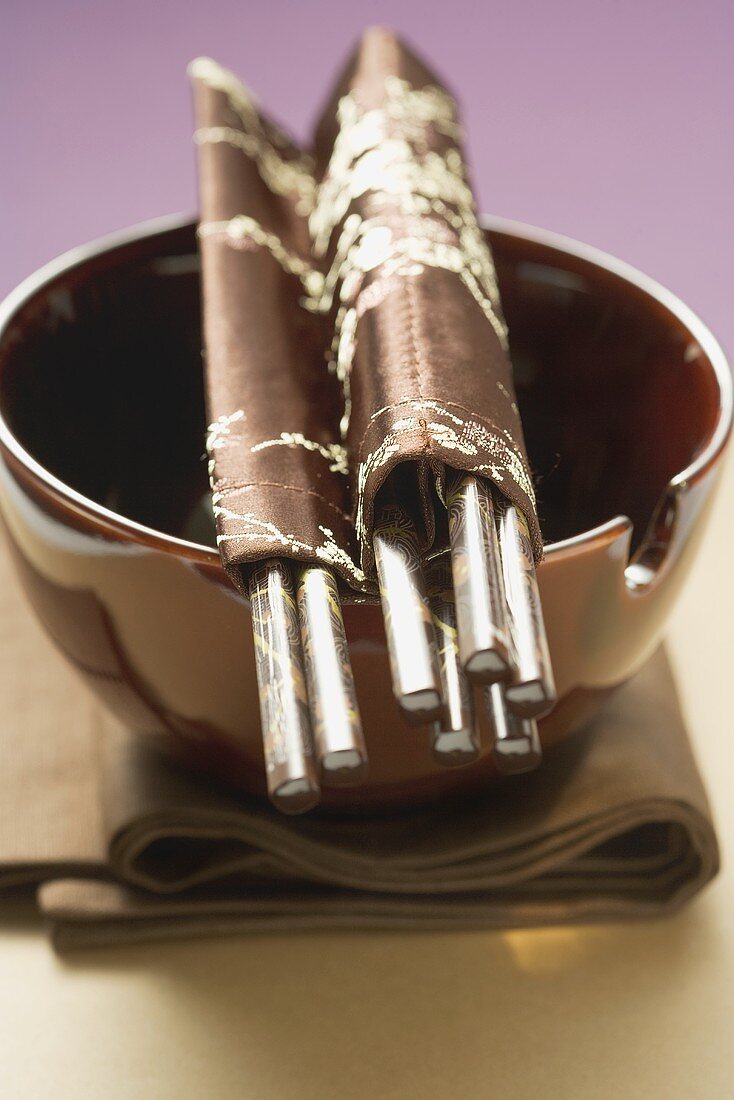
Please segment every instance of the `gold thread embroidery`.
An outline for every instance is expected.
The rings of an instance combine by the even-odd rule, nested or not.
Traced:
[[[286,247],[277,235],[266,230],[256,219],[244,214],[239,214],[227,220],[201,223],[198,228],[198,236],[203,239],[221,237],[229,244],[236,245],[240,242],[250,242],[268,250],[284,271],[299,278],[309,298],[315,298],[321,294],[323,285],[323,276],[298,255]]]
[[[482,418],[473,414],[462,405],[448,401],[443,404],[431,399],[416,399],[408,397],[404,397],[375,411],[369,418],[368,425],[361,442],[363,443],[369,426],[381,416],[402,406],[408,406],[438,413],[447,417],[457,426],[463,426],[467,423],[477,423],[482,425]],[[505,428],[503,432],[511,443],[517,455],[521,458],[521,451],[509,432]],[[468,414],[469,420],[455,413],[451,412],[449,408],[455,408]],[[486,427],[486,422],[484,426],[489,434],[494,434]]]
[[[347,306],[342,302],[336,318],[331,360],[344,391],[344,414],[341,426],[342,439],[346,435],[349,425],[351,400],[348,386],[356,347],[356,323],[363,313],[379,304],[399,283],[400,279],[418,277],[428,267],[438,268],[457,274],[489,321],[502,345],[506,345],[506,331],[489,299],[485,295],[473,272],[466,266],[462,249],[417,235],[395,238],[387,227],[377,225],[366,232],[361,244],[352,249],[349,262],[345,263],[343,271],[344,283],[348,299],[356,300],[354,305]],[[380,286],[364,303],[354,289],[367,273],[380,266]]]
[[[313,207],[316,189],[312,158],[303,154],[289,159],[281,154],[276,147],[289,151],[291,143],[279,128],[270,123],[266,125],[258,110],[254,96],[234,74],[211,59],[203,57],[192,62],[188,68],[189,76],[226,95],[230,105],[237,115],[243,127],[241,139],[235,136],[241,132],[229,127],[202,128],[194,136],[199,145],[211,141],[225,141],[243,150],[256,164],[266,185],[276,194],[296,194],[298,198],[297,210],[306,215]]]
[[[232,432],[232,425],[246,418],[243,409],[236,409],[233,413],[220,415],[217,419],[208,426],[206,440],[206,452],[209,457],[207,466],[210,484],[214,488],[213,481],[215,469],[215,461],[214,452],[230,445],[240,437]]]
[[[241,119],[242,123],[253,133],[262,129],[262,120],[258,112],[256,97],[233,72],[211,58],[203,56],[193,60],[188,67],[189,78],[199,79],[213,89],[221,92],[227,96],[231,106]],[[290,144],[289,139],[277,126],[270,124],[270,138],[276,143],[287,149]]]
[[[225,441],[232,435],[231,429],[231,425],[245,419],[245,414],[243,409],[238,409],[231,413],[221,415],[207,427],[207,450],[211,451],[225,445]]]
[[[336,110],[339,129],[325,176],[319,185],[309,224],[315,255],[324,256],[335,228],[343,222],[329,272],[324,279],[321,298],[308,306],[323,313],[330,311],[338,288],[339,298],[328,365],[343,386],[343,411],[340,427],[342,439],[347,436],[351,414],[351,373],[356,346],[357,321],[367,309],[373,308],[405,278],[417,276],[430,266],[457,274],[490,323],[502,347],[507,350],[507,331],[501,312],[496,274],[490,251],[476,219],[472,194],[465,177],[462,157],[455,145],[442,153],[427,147],[427,125],[456,142],[461,138],[452,98],[436,87],[414,89],[407,82],[393,77],[386,80],[383,106],[363,111],[355,92],[342,97]],[[363,216],[348,211],[357,198],[366,198],[372,211],[397,209],[404,221],[398,233],[378,212]],[[379,267],[382,286],[362,304],[364,277]]]
[[[346,448],[339,443],[324,444],[308,439],[300,433],[282,432],[278,438],[264,441],[254,445],[250,449],[252,453],[278,446],[301,447],[308,451],[318,453],[330,463],[329,471],[343,475],[348,475],[348,460]]]
[[[312,554],[319,560],[348,573],[357,586],[364,591],[366,584],[366,575],[353,561],[349,554],[337,543],[333,532],[327,527],[319,525],[319,530],[325,539],[320,546],[313,546],[293,535],[284,533],[272,522],[261,520],[252,512],[236,512],[217,502],[213,505],[215,517],[245,524],[250,528],[248,530],[217,535],[217,544],[239,540],[251,542],[265,540],[292,552]]]
[[[434,401],[426,400],[420,401],[406,400],[406,404],[419,411],[432,412],[450,422],[428,421],[416,415],[408,415],[397,421],[379,445],[360,465],[357,477],[357,512],[355,522],[355,530],[361,546],[365,548],[367,535],[364,522],[364,491],[367,481],[374,471],[385,465],[394,454],[399,453],[401,436],[421,430],[427,432],[442,448],[457,451],[472,459],[480,453],[488,454],[494,461],[473,465],[475,472],[489,473],[495,480],[502,481],[507,473],[531,501],[535,501],[532,482],[521,455],[514,445],[509,446],[502,437],[475,420],[464,420]],[[398,402],[396,406],[386,406],[372,415],[370,422],[389,409],[400,406]]]
[[[461,138],[461,131],[457,122],[454,101],[446,92],[434,85],[415,90],[408,82],[393,76],[385,80],[385,101],[383,106],[364,112],[354,91],[340,98],[337,108],[338,132],[331,155],[327,176],[320,187],[316,206],[311,216],[312,233],[317,252],[324,253],[331,232],[347,210],[338,205],[339,192],[353,165],[368,152],[384,146],[390,137],[391,124],[420,149],[424,147],[426,126],[431,126],[457,143]]]
[[[342,385],[344,406],[340,429],[345,438],[352,408],[350,378],[360,317],[383,301],[403,280],[420,274],[430,266],[457,274],[488,320],[504,349],[508,344],[493,259],[478,221],[459,150],[455,146],[440,154],[427,146],[427,125],[456,143],[461,137],[452,98],[436,87],[416,89],[396,77],[387,78],[385,105],[364,112],[355,93],[342,97],[337,110],[339,129],[326,175],[317,189],[307,159],[286,162],[273,147],[272,139],[284,146],[287,140],[274,129],[268,137],[250,95],[232,74],[204,58],[192,66],[192,74],[225,92],[243,124],[244,132],[224,126],[197,130],[197,142],[227,141],[255,159],[267,185],[277,193],[298,192],[300,213],[308,213],[314,255],[324,256],[335,228],[342,223],[330,270],[324,275],[285,247],[279,238],[245,215],[200,227],[200,236],[223,235],[231,245],[250,243],[267,248],[284,270],[300,279],[307,295],[300,304],[312,312],[327,314],[339,296],[328,364]],[[465,421],[434,401],[404,399],[416,411],[435,412],[438,421],[408,415],[397,421],[378,447],[359,465],[355,530],[365,553],[364,490],[370,475],[399,453],[401,436],[420,429],[444,447],[475,458],[481,451],[496,460],[473,466],[501,482],[507,473],[533,501],[533,486],[519,447],[505,428],[501,436],[472,419]],[[215,516],[248,524],[248,531],[218,535],[218,542],[267,539],[294,552],[308,553],[347,572],[362,590],[366,575],[336,542],[331,529],[320,527],[325,542],[316,548],[249,513],[235,513],[220,503],[228,490],[221,481],[213,495]],[[329,459],[333,471],[347,474],[347,453],[341,444],[324,446],[295,433],[254,445],[253,451],[273,446],[302,446]],[[210,454],[227,443],[232,423],[244,415],[241,410],[212,424],[207,449]],[[348,214],[352,202],[366,196],[368,215]],[[404,220],[398,233],[387,219],[396,209]],[[379,277],[364,287],[365,276],[380,267]],[[498,383],[501,392],[516,406],[505,386]],[[371,422],[393,405],[374,412]]]

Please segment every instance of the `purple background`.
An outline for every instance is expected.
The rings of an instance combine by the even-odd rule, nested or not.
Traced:
[[[237,71],[278,119],[304,137],[333,75],[365,24],[385,21],[407,35],[450,83],[463,104],[473,171],[483,209],[560,231],[610,250],[665,282],[703,315],[731,351],[734,347],[732,196],[734,192],[732,117],[734,102],[734,7],[729,0],[513,0],[509,2],[402,0],[388,4],[340,0],[127,0],[123,3],[85,0],[1,0],[0,128],[4,153],[0,174],[0,294],[59,251],[156,214],[195,208],[191,110],[184,66],[195,55],[208,54]]]

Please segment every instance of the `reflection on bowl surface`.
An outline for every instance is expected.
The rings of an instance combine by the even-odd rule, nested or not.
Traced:
[[[263,792],[255,684],[246,603],[229,587],[216,558],[203,451],[205,416],[202,390],[199,279],[193,226],[163,221],[53,264],[10,297],[0,321],[0,390],[3,509],[13,555],[31,603],[54,640],[110,707],[137,731],[184,748],[203,766],[221,770],[251,791]],[[718,346],[699,320],[657,285],[604,256],[549,235],[493,221],[490,231],[510,333],[516,382],[547,547],[540,580],[561,701],[540,727],[546,746],[575,729],[607,691],[633,673],[654,649],[702,530],[729,430],[731,398],[728,370]],[[359,604],[345,610],[371,762],[370,778],[361,792],[330,792],[326,804],[388,805],[476,787],[493,775],[489,756],[458,772],[438,770],[431,757],[428,737],[403,728],[391,698],[379,611]]]

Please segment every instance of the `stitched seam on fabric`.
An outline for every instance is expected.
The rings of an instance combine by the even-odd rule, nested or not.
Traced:
[[[532,482],[522,458],[501,433],[496,431],[489,432],[478,422],[466,422],[442,409],[443,414],[452,424],[426,423],[426,429],[434,441],[442,450],[457,451],[469,457],[485,455],[491,460],[487,463],[473,464],[474,471],[488,473],[497,480],[502,481],[505,472],[532,503],[534,496]],[[395,453],[402,435],[416,433],[420,419],[414,415],[399,421],[390,429],[381,442],[359,465],[357,480],[357,508],[355,520],[355,532],[363,553],[366,546],[366,535],[364,527],[364,489],[371,474],[385,464]],[[467,434],[465,440],[456,430],[457,424]],[[485,439],[472,438],[478,430],[484,433]],[[500,454],[493,454],[493,447],[499,450]]]
[[[459,403],[450,401],[440,402],[430,398],[421,398],[422,402],[426,408],[440,415],[445,415],[450,419],[454,420],[456,424],[469,430],[474,422],[487,429],[489,434],[499,439],[503,438],[507,441],[525,470],[529,481],[533,480],[521,454],[517,449],[512,437],[498,428],[494,422],[480,414],[476,414]],[[358,457],[362,452],[367,438],[375,421],[381,416],[402,407],[414,407],[417,403],[417,399],[411,398],[405,398],[377,410],[370,418],[356,450]],[[470,419],[466,420],[451,413],[448,408],[456,408],[467,414]],[[440,438],[436,437],[436,442],[441,442]]]
[[[220,499],[225,495],[263,487],[280,489],[309,495],[314,497],[332,509],[347,520],[351,522],[350,514],[334,504],[321,494],[314,490],[282,483],[268,481],[246,482],[241,483],[237,482],[230,483],[230,479],[224,478],[215,478],[212,486],[213,492]]]
[[[419,343],[416,325],[414,283],[408,278],[404,284],[405,299],[407,307],[408,319],[408,331],[411,354],[410,360],[411,368],[417,387],[419,403],[423,401],[422,375],[423,356]],[[430,437],[428,433],[426,421],[418,419],[424,438],[424,452],[428,451],[430,447]]]

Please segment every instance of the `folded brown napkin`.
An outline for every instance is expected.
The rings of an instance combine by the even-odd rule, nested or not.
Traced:
[[[54,943],[63,948],[186,935],[258,930],[504,927],[659,915],[676,909],[714,877],[719,851],[706,797],[690,748],[665,655],[660,652],[637,678],[611,698],[589,728],[550,753],[542,771],[488,789],[481,799],[429,807],[383,818],[319,816],[294,821],[192,772],[109,721],[42,636],[11,579],[4,548],[0,562],[0,626],[3,660],[0,666],[0,889],[38,884],[38,904],[49,920]]]

